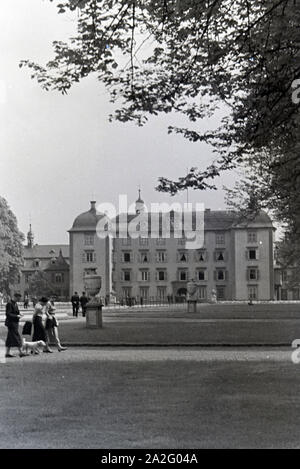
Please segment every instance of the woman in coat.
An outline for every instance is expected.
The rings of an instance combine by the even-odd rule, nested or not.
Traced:
[[[55,312],[56,308],[54,306],[53,302],[49,301],[48,301],[45,308],[46,318],[46,322],[45,327],[47,335],[47,343],[51,342],[50,341],[50,338],[54,339],[55,342],[57,346],[58,351],[64,351],[68,348],[61,345],[58,333],[58,322],[55,316]]]
[[[6,316],[5,325],[8,329],[7,339],[5,344],[6,346],[6,353],[5,357],[8,358],[15,357],[10,352],[11,347],[17,347],[19,350],[19,356],[22,357],[26,355],[22,351],[22,342],[21,337],[18,330],[19,325],[19,321],[22,316],[20,313],[17,302],[18,294],[14,294],[14,299],[12,299],[8,302],[6,306]]]
[[[48,341],[48,337],[43,322],[43,316],[44,310],[43,310],[46,305],[48,301],[48,299],[44,297],[43,297],[36,303],[35,307],[32,321],[33,323],[33,335],[32,339],[34,342],[37,341],[41,340],[45,342],[46,344],[46,348],[45,346],[44,352],[52,353],[53,351],[50,349]]]

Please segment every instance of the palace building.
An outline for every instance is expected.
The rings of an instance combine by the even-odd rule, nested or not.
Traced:
[[[237,212],[205,210],[203,215],[204,225],[204,244],[194,249],[188,248],[186,236],[175,237],[174,232],[176,212],[172,211],[168,213],[170,224],[170,235],[166,237],[162,229],[163,214],[156,214],[160,220],[153,235],[151,228],[151,213],[147,213],[144,219],[149,220],[147,237],[140,224],[141,234],[134,237],[129,235],[120,236],[124,219],[127,226],[138,218],[144,210],[144,203],[139,194],[135,207],[135,213],[120,214],[110,221],[115,228],[115,236],[99,236],[97,228],[100,222],[107,220],[106,214],[97,212],[96,202],[92,202],[89,210],[77,216],[69,232],[70,240],[70,291],[84,292],[84,275],[96,273],[102,277],[101,295],[109,301],[115,296],[119,302],[129,298],[139,303],[145,303],[149,301],[181,301],[186,298],[188,280],[194,279],[198,286],[198,299],[204,302],[211,299],[212,291],[216,292],[218,300],[274,300],[273,242],[274,228],[270,218],[263,210],[255,219],[245,222]]]
[[[14,287],[15,291],[20,294],[22,298],[26,295],[32,296],[30,290],[30,278],[37,272],[43,272],[44,276],[51,291],[55,293],[55,298],[62,300],[69,300],[70,295],[69,288],[70,282],[69,273],[70,269],[69,260],[69,245],[39,245],[34,243],[34,235],[30,224],[29,232],[27,234],[27,245],[24,246],[24,250],[23,257],[24,261],[21,270],[18,282]]]

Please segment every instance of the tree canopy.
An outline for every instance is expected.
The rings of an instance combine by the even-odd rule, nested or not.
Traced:
[[[45,296],[52,296],[57,294],[57,292],[49,281],[47,274],[40,270],[36,270],[30,277],[29,280],[28,291],[31,297],[32,296],[38,297]]]
[[[0,197],[0,291],[10,295],[10,286],[16,282],[20,271],[20,268],[23,263],[23,244],[24,236],[19,230],[17,224],[17,220],[15,216],[8,206],[7,202],[4,198]]]
[[[149,117],[161,113],[177,112],[187,117],[186,127],[169,127],[169,132],[175,132],[194,142],[204,141],[212,145],[216,153],[216,160],[207,168],[191,168],[188,174],[175,182],[161,176],[157,190],[174,194],[188,187],[199,189],[215,188],[214,180],[222,171],[238,167],[246,168],[249,176],[235,191],[247,206],[268,207],[273,209],[278,218],[300,233],[300,202],[298,193],[300,172],[298,132],[299,128],[299,101],[295,87],[300,76],[300,0],[68,0],[57,4],[59,13],[77,9],[77,34],[66,43],[58,40],[54,42],[54,58],[44,66],[28,60],[19,63],[30,68],[32,78],[36,78],[44,90],[57,90],[66,94],[71,86],[90,74],[95,74],[106,87],[117,108],[112,117],[122,122],[133,121],[143,126]],[[218,128],[208,132],[200,132],[197,123],[213,114],[222,102],[228,111]]]

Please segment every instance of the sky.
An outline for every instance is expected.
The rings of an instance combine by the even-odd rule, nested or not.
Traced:
[[[160,176],[177,179],[193,166],[204,168],[215,158],[210,147],[203,143],[192,143],[177,135],[167,135],[168,124],[179,125],[184,122],[181,116],[160,115],[141,128],[131,123],[108,122],[108,116],[112,109],[106,89],[93,77],[89,77],[71,89],[68,95],[43,91],[35,81],[30,79],[30,72],[18,66],[21,59],[32,59],[43,65],[52,57],[52,40],[65,40],[75,31],[76,15],[59,15],[54,3],[47,0],[11,0],[1,5],[0,32],[0,195],[5,198],[16,216],[20,230],[26,234],[31,222],[36,244],[68,244],[68,232],[76,216],[90,208],[90,200],[118,205],[118,194],[127,194],[129,205],[137,199],[139,185],[146,205],[162,202],[169,203],[186,201],[186,193],[174,197],[154,191]],[[235,172],[225,174],[217,183],[219,191],[189,191],[189,203],[204,203],[205,207],[216,210],[225,208],[223,185],[232,186],[238,176]],[[216,127],[218,122],[217,116],[209,122],[203,121],[197,123],[200,129]]]

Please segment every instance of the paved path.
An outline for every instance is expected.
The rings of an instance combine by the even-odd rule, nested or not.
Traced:
[[[261,349],[233,348],[229,350],[225,348],[213,349],[193,348],[181,347],[179,350],[172,347],[163,347],[165,348],[154,347],[150,349],[141,347],[129,348],[118,347],[117,349],[108,348],[78,347],[72,347],[62,353],[57,352],[52,354],[41,353],[40,355],[30,356],[21,359],[17,356],[13,359],[4,359],[3,349],[0,356],[2,361],[19,367],[29,363],[55,363],[82,362],[83,360],[104,362],[108,361],[141,362],[158,362],[173,361],[206,362],[274,362],[291,363],[291,354],[293,350],[289,348],[281,349]]]

